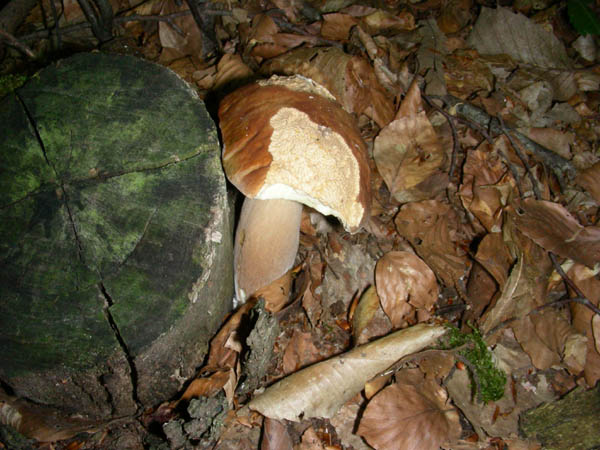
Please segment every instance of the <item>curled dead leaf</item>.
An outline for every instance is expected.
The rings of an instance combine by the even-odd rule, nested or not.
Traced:
[[[366,382],[374,376],[389,367],[403,357],[435,344],[437,340],[445,334],[448,329],[444,326],[420,324],[415,326],[399,331],[356,348],[343,354],[318,363],[301,370],[281,380],[268,388],[249,403],[249,407],[268,417],[280,420],[284,419],[295,421],[312,417],[332,417],[343,404],[362,390]]]

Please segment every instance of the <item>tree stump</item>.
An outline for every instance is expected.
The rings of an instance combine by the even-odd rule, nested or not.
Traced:
[[[215,126],[195,91],[170,70],[134,57],[95,53],[77,55],[46,68],[14,92],[0,100],[0,236],[0,380],[18,396],[98,418],[121,416],[157,403],[173,395],[203,361],[209,341],[231,307],[233,292],[232,269],[232,222]]]

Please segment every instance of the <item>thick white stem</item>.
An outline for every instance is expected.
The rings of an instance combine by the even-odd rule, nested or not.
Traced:
[[[294,201],[282,200],[260,200],[245,198],[235,236],[234,257],[234,267],[236,298],[239,304],[243,303],[258,290],[268,285],[282,276],[292,267],[298,250],[302,204]]]

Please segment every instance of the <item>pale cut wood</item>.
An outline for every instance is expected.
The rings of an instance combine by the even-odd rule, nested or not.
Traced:
[[[242,303],[254,293],[284,275],[293,265],[299,244],[299,233],[302,208],[302,204],[294,201],[284,200],[260,200],[245,198],[236,232],[234,252],[235,286],[237,303]]]

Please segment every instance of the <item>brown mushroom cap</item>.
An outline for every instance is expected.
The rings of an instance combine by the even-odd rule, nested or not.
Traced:
[[[223,164],[227,177],[247,197],[259,199],[284,199],[297,201],[312,207],[326,215],[336,215],[348,231],[356,231],[368,216],[370,198],[369,171],[366,146],[362,139],[354,118],[341,107],[327,90],[310,79],[301,76],[285,77],[274,76],[268,80],[247,85],[228,95],[221,103],[219,110],[220,126],[224,143]]]

